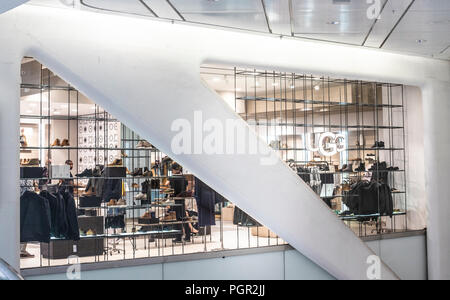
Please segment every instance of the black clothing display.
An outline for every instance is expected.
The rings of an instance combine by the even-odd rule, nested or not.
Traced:
[[[116,199],[117,200],[121,198],[122,196],[122,180],[120,179],[104,179],[103,192],[103,193],[102,197],[104,202],[108,202],[112,199]]]
[[[217,203],[225,202],[226,199],[199,179],[195,177],[195,198],[197,202],[199,222],[199,226],[207,226],[216,225],[215,218],[215,207]]]
[[[33,192],[27,191],[21,196],[21,242],[40,242],[49,243],[51,237],[59,238],[76,241],[79,240],[79,229],[75,202],[72,195],[66,191],[61,191],[55,194],[50,193],[47,191],[42,191],[39,195]]]
[[[103,191],[105,184],[105,179],[100,177],[96,178],[90,178],[86,187],[86,191],[92,190],[95,194],[98,197],[103,198]]]
[[[150,195],[152,189],[153,190],[159,190],[160,188],[160,180],[156,179],[152,179],[150,180],[145,180],[145,181],[141,183],[141,192],[144,194]]]
[[[379,181],[385,183],[389,182],[388,181],[388,174],[389,174],[386,162],[380,162],[382,163],[376,162],[376,163],[372,165],[372,167],[368,170],[372,172],[372,176],[371,181]]]
[[[174,175],[170,177],[169,176],[170,186],[174,191],[174,195],[176,196],[185,191],[187,191],[186,190],[188,183],[187,179],[182,175]]]
[[[42,191],[39,196],[46,198],[49,203],[51,215],[51,236],[56,238],[60,238],[75,241],[80,239],[79,230],[76,207],[74,199],[72,195],[66,191],[61,190],[57,193],[53,194],[46,191]]]
[[[356,215],[364,215],[377,214],[391,216],[393,215],[393,201],[391,191],[387,184],[376,182],[360,181],[352,186],[351,191],[345,196],[343,201],[349,208],[350,212]]]
[[[111,216],[107,216],[105,222],[105,226],[106,228],[119,229],[124,229],[125,227],[125,215],[121,214],[123,215]]]
[[[51,218],[51,214],[48,200],[32,192],[26,190],[20,199],[20,243],[33,242],[38,242],[49,243],[50,239]]]
[[[298,167],[297,170],[297,172],[300,177],[305,183],[309,184],[311,179],[310,178],[310,173],[308,169],[302,167]]]
[[[174,191],[174,195],[176,196],[186,191],[188,183],[187,179],[182,175],[174,175],[170,177],[169,176],[170,186]],[[176,219],[179,221],[183,220],[186,216],[185,207],[185,199],[174,200],[176,205],[168,211],[176,211]],[[179,225],[174,227],[181,231],[183,226],[186,234],[185,240],[190,239],[190,229],[188,224],[184,224],[184,226]],[[183,234],[178,234],[175,241],[180,242]]]

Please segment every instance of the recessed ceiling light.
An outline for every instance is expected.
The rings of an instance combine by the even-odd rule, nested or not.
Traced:
[[[332,25],[339,25],[342,23],[339,21],[329,21],[331,22],[327,22],[327,24]]]
[[[423,44],[427,42],[428,41],[423,39],[419,39],[415,41],[419,44]]]
[[[290,86],[291,89],[295,89],[295,86],[293,85]]]
[[[317,91],[321,90],[320,89],[320,86],[318,85],[317,85],[313,88]]]

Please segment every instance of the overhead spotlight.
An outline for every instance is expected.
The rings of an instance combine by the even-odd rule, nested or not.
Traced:
[[[320,87],[321,86],[318,85],[314,86],[314,89],[317,91],[321,90],[320,89]]]

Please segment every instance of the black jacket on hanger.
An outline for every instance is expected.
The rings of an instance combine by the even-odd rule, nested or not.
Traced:
[[[364,181],[360,181],[352,186],[351,190],[344,198],[344,203],[348,206],[350,211],[356,215],[363,215],[378,214],[392,216],[393,212],[393,202],[392,195],[390,191],[390,187],[386,184],[373,181],[372,182]]]
[[[33,192],[27,191],[20,197],[20,243],[31,242],[38,242],[49,243],[50,241],[51,216],[48,200],[40,196]]]
[[[76,211],[76,207],[74,199],[70,192],[65,191],[64,189],[60,189],[59,193],[53,194],[46,191],[42,191],[40,195],[48,200],[49,205],[50,209],[51,221],[51,230],[50,235],[54,237],[59,238],[76,241],[80,239],[79,230],[78,220]]]
[[[199,179],[195,177],[195,198],[197,202],[198,212],[198,216],[199,226],[210,226],[216,224],[215,219],[215,205],[218,203],[225,202],[226,200],[225,198]]]

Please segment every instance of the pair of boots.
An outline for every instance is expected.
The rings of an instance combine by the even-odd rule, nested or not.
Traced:
[[[144,169],[140,168],[136,168],[132,174],[131,175],[135,177],[138,176],[152,177],[153,175],[153,174],[146,166]]]
[[[344,164],[342,169],[339,171],[344,172],[349,172],[351,173],[355,171],[356,172],[364,172],[366,171],[365,167],[365,163],[360,163],[359,167],[354,170],[353,171],[353,166],[351,163],[350,165]]]
[[[57,138],[51,146],[54,147],[69,147],[70,145],[69,140],[67,139],[63,139],[62,143],[61,140]]]

